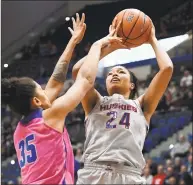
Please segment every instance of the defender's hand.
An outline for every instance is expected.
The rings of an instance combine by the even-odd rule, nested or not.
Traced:
[[[75,40],[76,44],[80,43],[84,36],[86,29],[85,19],[85,15],[86,14],[82,13],[82,17],[80,21],[80,17],[78,13],[76,13],[76,21],[73,17],[72,19],[73,25],[73,29],[69,27],[68,28],[72,35],[72,38]]]

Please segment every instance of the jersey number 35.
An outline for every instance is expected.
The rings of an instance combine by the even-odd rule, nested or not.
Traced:
[[[21,158],[19,161],[19,163],[21,168],[25,166],[27,163],[31,163],[35,162],[37,158],[37,154],[35,144],[34,146],[33,142],[35,138],[34,134],[32,134],[28,136],[23,140],[22,139],[19,143],[19,146]]]

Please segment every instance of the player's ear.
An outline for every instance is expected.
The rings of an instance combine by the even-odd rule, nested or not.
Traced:
[[[132,91],[135,87],[135,84],[133,83],[132,82],[130,87]]]
[[[35,97],[33,97],[31,101],[32,108],[33,107],[41,107],[42,103],[39,98]]]

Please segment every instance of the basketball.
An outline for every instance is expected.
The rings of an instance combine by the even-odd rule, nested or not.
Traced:
[[[133,48],[141,45],[147,41],[150,35],[150,33],[152,26],[151,19],[146,14],[141,11],[137,9],[127,9],[120,11],[115,17],[113,21],[115,21],[116,16],[117,18],[117,25],[121,20],[122,22],[120,28],[118,31],[118,36],[123,38],[124,40],[124,44],[128,46],[129,48]]]

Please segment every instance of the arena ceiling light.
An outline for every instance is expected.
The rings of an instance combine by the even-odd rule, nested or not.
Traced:
[[[4,68],[7,68],[8,66],[8,64],[4,64]]]
[[[123,49],[119,50],[116,51],[107,56],[103,59],[101,61],[99,64],[100,69],[101,68],[108,67],[116,65],[139,61],[148,59],[155,58],[155,56],[154,52],[149,44],[144,44],[144,45],[134,48],[130,50]],[[185,41],[189,38],[189,36],[188,34],[184,34],[179,36],[162,39],[158,41],[163,48],[167,51],[171,50],[171,49]]]
[[[68,21],[70,20],[70,17],[66,17],[65,20]]]

